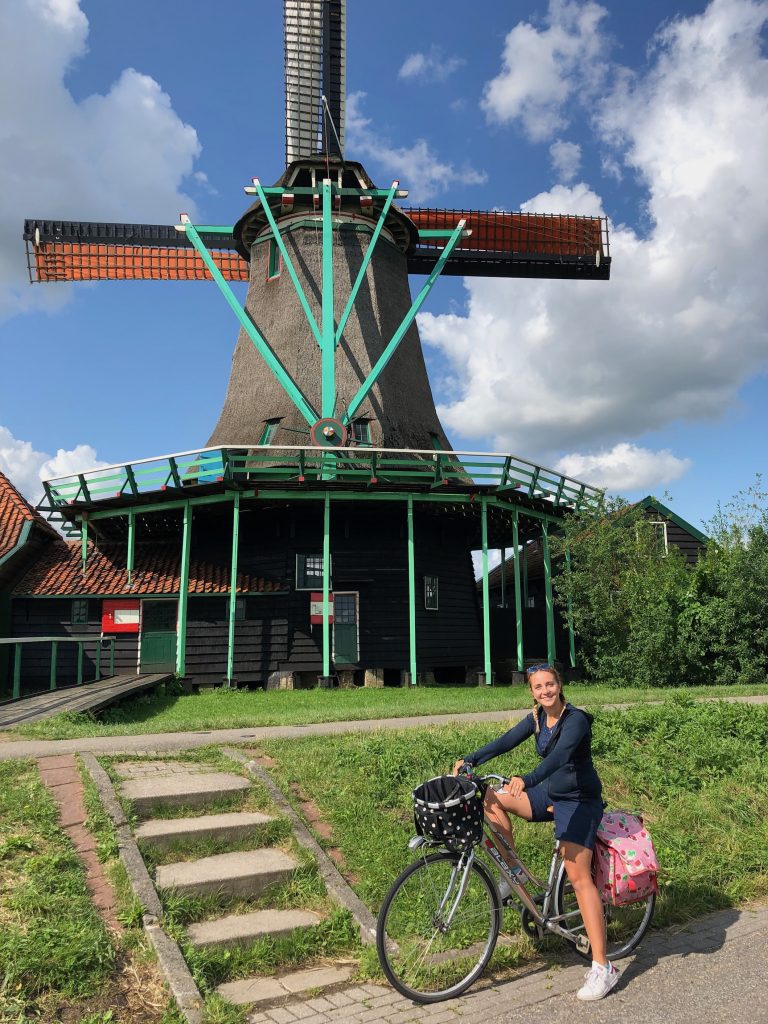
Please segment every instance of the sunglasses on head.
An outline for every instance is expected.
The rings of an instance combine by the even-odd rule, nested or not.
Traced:
[[[534,665],[530,666],[525,669],[526,674],[530,675],[540,671],[548,671],[555,672],[554,666],[548,663],[541,663]]]

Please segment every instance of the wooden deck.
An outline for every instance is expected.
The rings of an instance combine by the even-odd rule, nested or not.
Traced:
[[[95,682],[45,692],[0,705],[0,730],[43,719],[65,711],[76,712],[97,711],[126,698],[140,694],[172,679],[172,673],[138,675],[134,674],[122,675]]]

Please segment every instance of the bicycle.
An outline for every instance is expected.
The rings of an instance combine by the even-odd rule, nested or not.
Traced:
[[[472,985],[483,972],[493,954],[499,934],[503,907],[517,906],[525,933],[541,939],[549,931],[570,942],[581,957],[590,959],[590,946],[556,840],[546,882],[537,878],[483,814],[480,839],[473,839],[470,848],[461,852],[446,849],[442,841],[423,835],[413,837],[407,846],[413,851],[420,850],[420,857],[398,876],[383,901],[377,923],[377,949],[381,966],[389,982],[400,993],[418,1003],[430,1003],[456,997]],[[635,903],[622,906],[605,905],[609,960],[627,957],[639,944],[650,925],[655,905],[655,893]],[[481,844],[512,891],[502,902],[495,874],[476,856]],[[496,774],[467,777],[482,787],[493,781],[505,786],[509,779]],[[511,868],[500,852],[503,848],[512,862]]]

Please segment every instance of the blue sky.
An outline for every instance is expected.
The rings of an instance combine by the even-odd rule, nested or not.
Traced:
[[[613,275],[610,283],[442,280],[419,320],[436,400],[455,448],[511,451],[632,497],[669,492],[677,512],[698,526],[766,466],[766,312],[768,76],[764,47],[768,6],[759,0],[696,2],[433,2],[374,4],[348,0],[348,157],[360,159],[382,186],[398,176],[416,205],[608,214],[613,224]],[[206,223],[233,223],[248,203],[241,189],[253,175],[272,181],[283,171],[282,12],[281,0],[110,4],[71,0],[6,0],[0,18],[7,57],[0,75],[0,466],[32,497],[40,476],[204,444],[221,408],[237,328],[214,285],[174,283],[27,286],[21,237],[23,217],[173,223],[182,209]]]

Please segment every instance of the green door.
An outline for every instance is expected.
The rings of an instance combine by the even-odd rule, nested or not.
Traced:
[[[176,669],[176,648],[177,600],[143,600],[142,605],[141,628],[141,657],[140,661],[142,673],[171,672]]]
[[[333,630],[334,662],[338,665],[356,664],[359,659],[358,632],[358,594],[354,592],[342,593],[334,592],[334,619]]]

